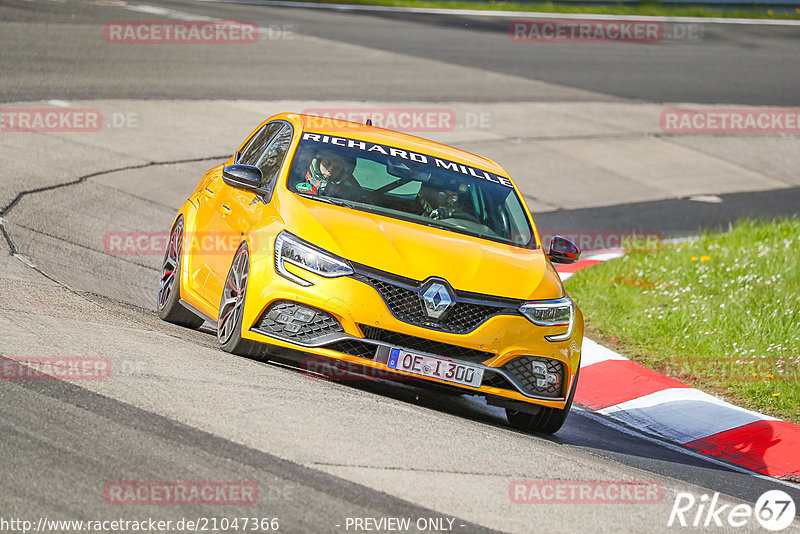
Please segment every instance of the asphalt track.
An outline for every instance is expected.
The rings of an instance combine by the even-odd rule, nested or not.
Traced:
[[[111,230],[163,230],[202,172],[220,159],[253,124],[225,124],[225,116],[254,116],[232,107],[203,118],[198,110],[164,102],[157,107],[166,119],[151,129],[93,137],[62,138],[30,133],[0,136],[5,165],[0,215],[8,238],[0,265],[0,351],[4,356],[101,355],[110,358],[118,371],[110,380],[85,382],[7,381],[0,382],[0,463],[4,475],[0,491],[3,518],[97,519],[259,516],[280,518],[282,532],[343,532],[347,517],[453,518],[456,531],[567,532],[669,531],[666,524],[676,492],[721,493],[723,503],[753,502],[767,489],[781,488],[800,503],[800,490],[678,449],[577,409],[554,438],[510,431],[501,412],[480,402],[398,384],[310,380],[288,362],[263,364],[219,352],[211,330],[189,331],[156,320],[151,304],[158,257],[105,257],[96,239]],[[797,105],[797,30],[714,28],[722,35],[690,50],[697,66],[730,61],[762,73],[733,85],[724,68],[694,81],[691,68],[670,71],[673,42],[656,51],[627,50],[619,56],[588,49],[544,53],[543,63],[531,70],[529,52],[508,56],[499,43],[508,36],[492,21],[427,16],[338,14],[326,11],[172,2],[168,8],[211,17],[290,25],[312,39],[294,43],[276,42],[275,55],[241,48],[118,50],[93,45],[107,20],[163,17],[156,11],[132,11],[119,3],[3,2],[2,49],[2,101],[57,99],[365,99],[380,94],[383,101],[615,101],[628,97],[691,102]],[[796,212],[796,189],[722,196],[721,205],[669,198],[640,204],[541,213],[560,228],[574,220],[602,221],[599,226],[614,230],[634,212],[661,212],[665,221],[684,209],[676,232],[727,223],[749,206],[757,213]],[[110,506],[103,501],[104,484],[126,480],[256,481],[262,494],[257,506]],[[554,504],[520,505],[509,502],[508,483],[517,480],[655,480],[666,489],[662,503],[643,505]],[[676,83],[659,85],[657,75],[638,74],[630,54],[651,66],[658,63]],[[402,52],[390,65],[363,49]],[[220,136],[194,132],[198,119]],[[469,71],[451,69],[446,62],[462,64],[470,56]],[[479,29],[458,41],[463,23]],[[9,256],[12,247],[35,266]],[[402,67],[417,67],[418,76],[409,75]],[[172,132],[163,125],[185,121]],[[325,83],[311,83],[316,72]]]
[[[112,2],[77,3],[5,1],[0,17],[25,24],[55,22],[66,24],[66,29],[42,26],[36,36],[6,28],[0,68],[14,77],[4,79],[2,101],[58,98],[132,98],[357,99],[411,101],[522,101],[598,99],[624,98],[656,102],[684,102],[800,106],[800,27],[723,24],[703,25],[700,40],[669,40],[646,46],[634,43],[613,43],[609,45],[516,43],[509,38],[509,20],[500,18],[391,13],[341,13],[336,11],[258,6],[256,2],[176,2],[129,2],[131,6],[145,5],[155,9],[135,11],[120,9]],[[102,23],[114,19],[161,19],[158,7],[220,19],[256,20],[262,27],[275,29],[270,55],[243,46],[149,50],[145,58],[136,47],[118,47],[110,52],[96,37]],[[401,63],[381,65],[360,61],[347,48],[325,47],[323,42],[355,45],[417,59],[434,60],[442,67],[441,78],[428,73],[423,81]],[[286,48],[278,37],[281,28],[322,39],[318,47],[305,50]],[[557,94],[540,93],[507,80],[499,86],[492,74],[563,85]],[[475,68],[471,79],[448,78],[446,64]]]

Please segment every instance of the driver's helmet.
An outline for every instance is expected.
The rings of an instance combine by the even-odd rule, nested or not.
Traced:
[[[468,184],[462,181],[455,179],[445,179],[435,183],[429,182],[423,185],[422,187],[425,198],[433,210],[437,210],[441,212],[448,212],[459,211],[459,207],[464,203],[462,201],[469,188]]]
[[[306,179],[311,185],[316,194],[320,189],[325,187],[329,183],[338,183],[346,177],[351,175],[355,166],[355,162],[354,158],[325,149],[318,151],[313,157],[306,175]]]

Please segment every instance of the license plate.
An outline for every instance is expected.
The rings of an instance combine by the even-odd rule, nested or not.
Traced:
[[[424,377],[431,377],[446,381],[478,388],[481,384],[483,373],[482,368],[469,365],[445,359],[410,352],[397,348],[391,348],[387,366],[393,369]]]

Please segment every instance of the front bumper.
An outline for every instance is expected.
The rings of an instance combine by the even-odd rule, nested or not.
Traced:
[[[561,342],[546,341],[545,336],[561,333],[557,327],[546,328],[535,326],[508,303],[509,299],[495,299],[490,303],[498,309],[466,327],[459,323],[464,333],[447,332],[448,326],[412,324],[407,317],[403,320],[379,288],[359,274],[331,279],[318,277],[293,266],[305,279],[313,279],[314,286],[302,287],[276,274],[271,261],[262,257],[252,263],[244,315],[242,336],[248,339],[354,364],[388,376],[395,375],[457,388],[464,392],[563,409],[579,363],[583,329],[583,319],[578,308],[571,338]],[[483,379],[479,388],[391,369],[386,365],[391,348],[401,348],[412,352],[465,363],[483,369]],[[533,372],[531,363],[544,362],[549,374],[558,376],[557,384],[541,382],[546,376]]]

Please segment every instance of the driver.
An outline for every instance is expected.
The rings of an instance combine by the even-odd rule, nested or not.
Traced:
[[[434,219],[446,219],[451,217],[457,213],[465,213],[465,208],[464,197],[468,190],[469,186],[463,182],[461,183],[455,180],[446,180],[435,186],[429,183],[422,186],[420,190],[420,195],[423,206],[427,216]]]
[[[311,185],[310,192],[314,194],[343,198],[352,198],[355,191],[361,189],[353,176],[352,172],[355,167],[355,158],[339,154],[329,150],[324,149],[317,151],[313,158],[304,179]]]

